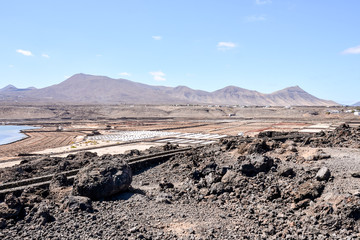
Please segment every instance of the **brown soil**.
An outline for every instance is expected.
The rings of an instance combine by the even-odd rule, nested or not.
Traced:
[[[78,132],[58,132],[54,131],[50,132],[43,131],[39,132],[33,131],[27,131],[26,134],[28,137],[24,139],[14,143],[5,145],[0,145],[0,159],[4,160],[8,158],[15,157],[21,154],[31,153],[31,152],[43,150],[54,147],[64,146],[68,145],[75,140],[76,136],[85,134]]]

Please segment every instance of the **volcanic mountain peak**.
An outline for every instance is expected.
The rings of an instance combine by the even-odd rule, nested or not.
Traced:
[[[296,93],[308,93],[302,89],[302,88],[297,85],[295,86],[293,86],[285,88],[281,90],[276,91],[270,94],[283,93],[281,92]]]
[[[192,89],[186,86],[170,87],[148,85],[124,79],[114,79],[104,76],[97,76],[80,73],[72,76],[61,83],[40,89],[21,91],[11,85],[4,89],[17,89],[9,91],[0,90],[0,98],[9,101],[15,100],[20,101],[45,102],[58,103],[56,102],[90,104],[96,103],[107,104],[121,103],[162,104],[187,103],[196,104],[223,104],[246,105],[270,105],[275,106],[298,105],[338,105],[334,102],[319,99],[307,93],[298,86],[291,87],[269,94],[264,94],[253,90],[249,90],[235,86],[228,86],[213,92]]]
[[[4,87],[5,88],[0,89],[0,91],[14,91],[18,89],[14,86],[10,84]]]
[[[23,88],[24,89],[20,88],[17,88],[14,86],[10,84],[5,87],[1,89],[0,88],[0,92],[5,93],[19,92],[22,91],[28,91],[36,89],[35,87]]]
[[[192,89],[188,87],[183,85],[180,85],[172,89],[178,91],[188,90],[192,90]]]
[[[252,92],[254,91],[242,88],[236,86],[230,85],[215,91],[213,92],[232,92],[247,91],[252,91]]]
[[[293,86],[291,86],[284,89],[293,90],[299,90],[304,91],[302,88],[297,85]]]
[[[64,84],[69,84],[82,83],[91,81],[95,80],[96,81],[113,80],[115,80],[116,79],[112,79],[106,76],[101,76],[91,75],[80,73],[72,76],[59,84],[57,85]]]

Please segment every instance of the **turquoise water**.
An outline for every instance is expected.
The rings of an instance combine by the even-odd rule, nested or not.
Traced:
[[[26,135],[19,132],[21,131],[19,130],[34,129],[37,127],[28,126],[24,126],[6,125],[0,125],[0,145],[6,144],[19,140],[20,140],[27,136]]]

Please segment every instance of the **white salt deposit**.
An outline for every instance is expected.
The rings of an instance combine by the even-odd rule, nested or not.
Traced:
[[[89,140],[93,140],[114,141],[119,141],[124,142],[138,140],[143,139],[147,139],[157,137],[163,137],[176,134],[177,133],[172,132],[154,131],[121,131],[111,134],[104,135],[88,136],[87,139]]]

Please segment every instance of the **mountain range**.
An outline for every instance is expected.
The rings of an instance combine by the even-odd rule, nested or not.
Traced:
[[[339,105],[332,101],[320,99],[306,92],[298,86],[291,87],[268,94],[263,93],[234,86],[230,86],[211,92],[199,90],[194,90],[185,86],[171,87],[147,85],[124,79],[114,79],[104,76],[97,76],[85,74],[76,74],[61,83],[47,87],[38,89],[34,88],[19,89],[11,85],[4,88],[0,89],[0,101],[13,101],[31,103],[52,103],[87,104],[117,104],[121,103],[142,104],[209,104],[263,106],[269,105],[274,106],[318,106]]]

